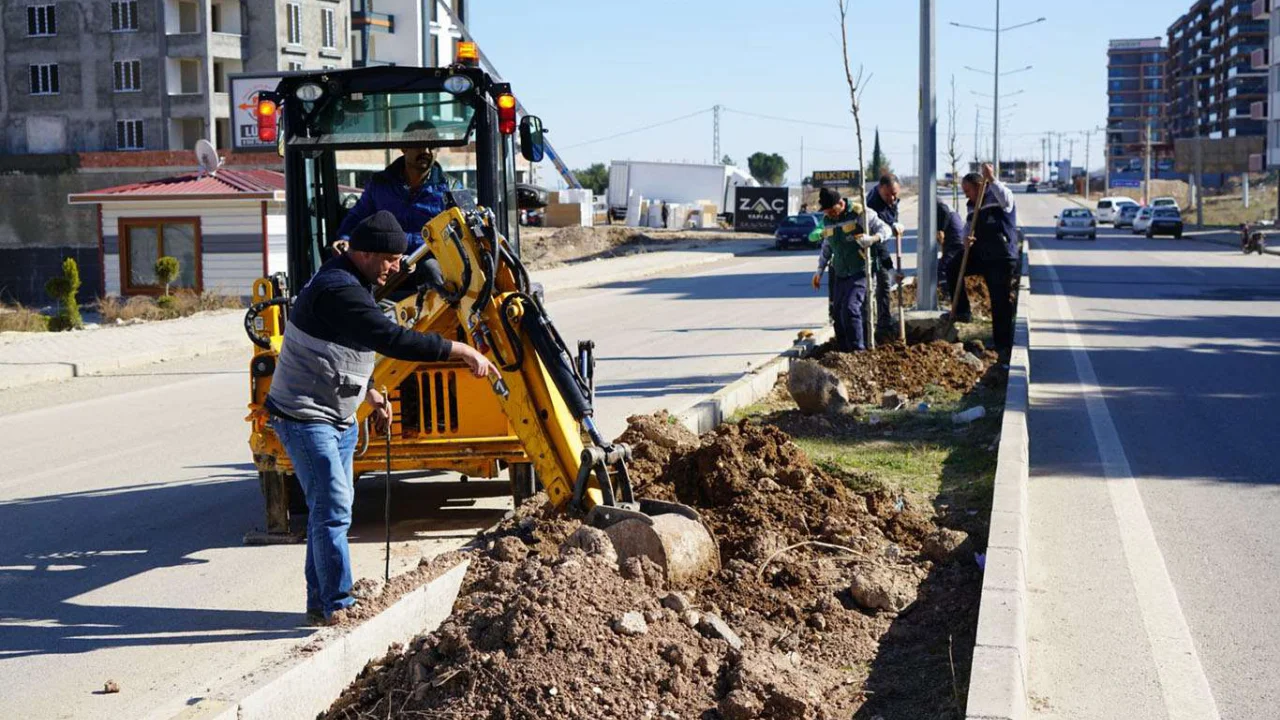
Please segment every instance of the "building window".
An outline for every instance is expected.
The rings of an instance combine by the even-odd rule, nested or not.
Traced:
[[[30,94],[35,95],[55,94],[59,93],[58,64],[30,65]]]
[[[56,34],[56,17],[54,4],[30,6],[27,9],[28,31],[28,36],[51,36]]]
[[[129,31],[134,31],[138,30],[137,0],[113,0],[111,5],[112,11],[112,31],[116,32]]]
[[[168,256],[176,258],[179,263],[179,275],[170,287],[200,290],[199,276],[200,230],[198,218],[167,218],[162,220],[142,219],[120,219],[120,259],[124,293],[158,294],[164,289],[155,277],[154,266],[159,257]]]
[[[335,12],[331,9],[325,8],[321,10],[321,22],[322,36],[321,47],[331,49],[336,48],[335,17]]]
[[[301,7],[299,3],[289,3],[286,5],[287,21],[287,43],[296,45],[301,44]]]
[[[296,62],[290,61],[287,66],[288,71],[293,72],[301,72],[303,69],[303,64],[300,62]]]
[[[114,61],[114,91],[119,92],[140,91],[140,60]]]
[[[144,149],[143,120],[121,120],[116,122],[117,136],[117,150],[139,150]]]

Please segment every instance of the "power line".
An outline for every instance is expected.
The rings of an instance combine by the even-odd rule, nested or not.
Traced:
[[[722,111],[755,118],[795,124],[829,128],[847,131],[853,129],[851,125],[844,125],[782,117],[744,111],[722,107]],[[895,130],[880,128],[879,132],[883,134],[907,134],[916,135],[917,131]]]
[[[570,149],[605,141],[653,129],[681,121],[707,113],[712,112],[714,108],[709,107],[704,109],[678,117],[645,126],[598,138],[566,146],[562,149]]]

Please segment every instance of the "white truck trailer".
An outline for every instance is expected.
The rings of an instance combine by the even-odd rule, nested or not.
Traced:
[[[609,214],[616,219],[625,218],[629,194],[633,193],[647,199],[670,203],[689,204],[704,201],[715,203],[720,213],[732,212],[733,188],[740,186],[754,186],[758,185],[751,177],[734,166],[616,160],[611,163],[607,196]]]

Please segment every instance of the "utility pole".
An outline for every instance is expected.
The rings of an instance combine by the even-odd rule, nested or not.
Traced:
[[[720,116],[721,106],[717,104],[713,108],[713,155],[712,164],[718,164],[723,156],[721,155],[720,136]]]
[[[920,97],[919,120],[919,183],[917,261],[917,310],[937,310],[937,284],[932,280],[937,277],[938,251],[936,238],[937,168],[937,149],[936,138],[937,122],[935,64],[935,0],[920,0]]]
[[[1074,169],[1073,155],[1074,151],[1074,138],[1067,138],[1068,146],[1068,152],[1067,156],[1068,164],[1067,166],[1068,182],[1074,183],[1073,169]]]
[[[1148,120],[1145,127],[1144,138],[1144,172],[1143,195],[1144,205],[1150,205],[1151,163],[1151,122]]]
[[[1109,159],[1110,143],[1106,127],[1101,127],[1104,137],[1104,196],[1110,196],[1110,163]]]
[[[1193,186],[1196,198],[1197,227],[1203,227],[1203,193],[1202,182],[1203,166],[1202,147],[1200,127],[1200,98],[1199,77],[1193,81],[1194,92],[1193,96],[1194,108],[1195,142],[1195,182]]]
[[[1085,131],[1085,150],[1084,173],[1084,181],[1083,196],[1087,201],[1090,196],[1089,183],[1090,175],[1089,166],[1091,131]]]
[[[800,174],[802,188],[804,181],[804,140],[803,135],[800,140]]]
[[[974,141],[974,162],[976,163],[980,162],[979,145],[979,108],[975,106],[975,118]]]
[[[997,182],[1000,178],[999,123],[1000,118],[999,105],[1000,92],[999,85],[1000,72],[999,59],[1000,25],[1000,0],[995,0],[995,26],[994,81],[993,106],[993,158],[994,174]],[[962,277],[960,283],[964,282]]]

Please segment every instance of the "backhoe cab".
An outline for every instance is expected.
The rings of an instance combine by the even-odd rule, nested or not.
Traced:
[[[390,152],[411,147],[430,147],[449,184],[444,210],[419,229],[424,243],[378,293],[384,309],[400,324],[467,343],[486,354],[501,370],[501,378],[476,379],[459,363],[414,363],[379,357],[371,386],[386,389],[394,410],[389,456],[394,471],[454,471],[470,477],[496,478],[505,469],[517,504],[534,492],[539,481],[556,508],[575,508],[610,535],[622,558],[643,554],[664,567],[673,583],[682,584],[715,571],[720,566],[715,543],[692,509],[677,504],[635,500],[626,469],[630,448],[605,442],[594,425],[592,402],[593,344],[583,341],[573,353],[560,338],[519,257],[515,167],[517,127],[522,157],[535,162],[542,158],[541,122],[531,115],[517,122],[511,89],[476,67],[455,66],[448,68],[369,68],[290,76],[258,100],[275,106],[259,109],[259,139],[278,141],[285,160],[288,273],[256,280],[245,326],[256,350],[250,366],[250,444],[267,508],[267,532],[246,539],[258,542],[292,541],[290,517],[306,510],[287,455],[269,426],[264,404],[281,345],[291,297],[332,254],[338,228],[357,196],[338,182],[355,168],[378,168],[392,158]],[[366,406],[357,415],[361,435],[354,464],[355,475],[386,469],[384,440],[372,443]],[[439,263],[444,284],[419,288],[409,273],[430,256]]]

